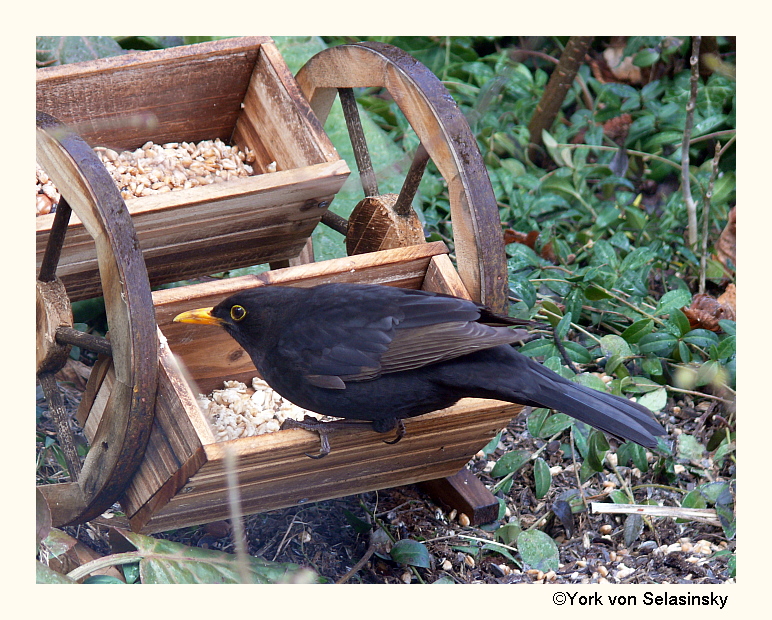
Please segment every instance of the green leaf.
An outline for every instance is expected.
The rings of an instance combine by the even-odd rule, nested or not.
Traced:
[[[118,578],[111,575],[99,574],[101,575],[93,575],[89,577],[82,582],[85,584],[121,584],[125,585],[125,582]]]
[[[723,319],[718,321],[719,325],[723,331],[727,334],[732,336],[736,335],[736,322],[729,320]]]
[[[422,568],[429,568],[431,564],[431,560],[430,555],[424,544],[410,539],[404,539],[396,542],[390,551],[390,555],[393,560],[399,563]]]
[[[588,300],[592,301],[596,301],[604,299],[610,299],[613,297],[603,289],[594,284],[591,284],[584,289],[584,295]]]
[[[56,571],[55,571],[48,566],[38,561],[36,563],[36,575],[35,579],[37,584],[75,584],[75,581]]]
[[[557,546],[552,538],[540,530],[531,530],[523,532],[518,536],[517,547],[523,562],[532,568],[538,570],[545,572],[552,570],[558,570],[559,560],[559,554]]]
[[[516,544],[517,538],[523,530],[518,523],[507,523],[497,529],[494,533],[494,539],[506,545],[512,546]]]
[[[686,334],[691,330],[689,321],[685,314],[679,308],[672,308],[667,323],[673,327],[672,333],[677,336],[681,336]]]
[[[527,278],[519,278],[517,279],[510,279],[510,289],[513,296],[523,301],[530,310],[536,304],[536,291],[532,283]]]
[[[497,448],[501,438],[503,431],[498,432],[482,450],[485,455],[489,456],[494,453]]]
[[[357,533],[364,533],[372,531],[373,527],[372,525],[359,518],[350,511],[344,508],[343,513],[345,519],[353,528]]]
[[[550,412],[550,410],[546,408],[535,408],[528,416],[526,422],[528,431],[532,437],[540,437],[541,433],[541,429]]]
[[[598,377],[589,373],[582,373],[573,377],[573,381],[587,387],[603,392],[607,392],[606,384]]]
[[[660,57],[659,52],[655,49],[644,49],[637,53],[633,58],[633,65],[640,67],[649,67],[658,61]]]
[[[618,259],[617,254],[612,245],[607,240],[602,239],[597,241],[596,241],[593,247],[593,252],[594,262],[598,264],[605,264],[613,268],[618,267]]]
[[[540,457],[535,460],[534,465],[535,494],[538,500],[542,498],[547,494],[551,485],[551,475],[548,464]]]
[[[548,315],[548,319],[554,328],[558,323],[559,319],[563,317],[563,312],[554,302],[549,299],[543,299],[541,302],[542,308],[552,314],[556,315],[558,318],[553,317]]]
[[[593,470],[598,472],[603,470],[603,463],[606,454],[610,447],[607,439],[604,434],[594,428],[590,435],[588,443],[588,451],[586,461]]]
[[[727,359],[736,353],[736,336],[731,335],[722,339],[717,346],[715,357],[716,360],[723,360]]]
[[[531,453],[526,450],[517,450],[504,454],[495,464],[490,475],[494,478],[499,478],[505,476],[518,470],[530,460]]]
[[[555,329],[555,335],[557,338],[564,339],[570,328],[572,317],[570,312],[569,312],[563,316],[558,323]]]
[[[698,440],[691,435],[684,433],[677,436],[677,455],[679,459],[683,459],[689,461],[694,461],[699,462],[705,455],[706,451],[704,446],[698,442]]]
[[[665,357],[669,355],[675,347],[678,341],[674,335],[663,331],[664,332],[656,332],[648,334],[641,339],[638,344],[640,352],[644,354],[652,354]]]
[[[626,359],[632,356],[632,351],[628,343],[624,337],[615,335],[605,335],[600,340],[600,347],[604,355],[618,355],[621,359]]]
[[[580,344],[572,341],[565,341],[563,345],[569,357],[573,362],[581,364],[587,364],[593,361],[593,357],[586,348]]]
[[[686,494],[681,502],[681,506],[685,508],[694,508],[703,509],[707,507],[707,503],[705,498],[697,489],[693,489],[693,490]]]
[[[628,254],[622,261],[619,267],[620,274],[622,273],[635,270],[649,263],[655,256],[652,250],[647,246],[643,246],[637,248]]]
[[[654,355],[647,355],[641,362],[642,369],[646,374],[656,376],[661,376],[663,372],[662,364],[660,358]]]
[[[551,357],[559,354],[557,349],[552,340],[546,338],[542,338],[527,343],[519,348],[519,352],[524,355],[531,357]]]
[[[675,289],[665,293],[660,299],[658,304],[654,312],[654,315],[658,315],[669,314],[672,310],[690,306],[692,296],[686,289]]]
[[[705,348],[718,343],[718,337],[714,332],[703,329],[693,329],[683,336],[683,340],[688,343],[700,347]]]
[[[638,403],[646,407],[655,413],[661,411],[667,404],[667,392],[665,387],[661,387],[661,388],[648,392],[637,398]]]
[[[115,532],[136,548],[140,555],[140,571],[142,583],[240,583],[242,579],[239,560],[234,554],[188,546],[167,540],[157,539],[114,527]],[[245,568],[249,583],[312,582],[319,582],[320,578],[311,571],[290,563],[280,563],[270,562],[257,557],[247,556]]]
[[[644,527],[644,522],[642,516],[638,514],[631,514],[626,517],[623,529],[624,543],[626,547],[630,548],[639,537],[643,531]]]
[[[104,36],[67,36],[65,37],[36,37],[36,56],[38,60],[56,65],[87,61],[107,57],[121,55],[127,53],[112,37]]]
[[[646,457],[646,449],[643,447],[631,441],[627,441],[619,447],[617,451],[618,463],[621,465],[625,466],[631,462],[642,472],[644,473],[648,471],[648,461]]]
[[[556,413],[546,418],[539,429],[538,438],[548,438],[570,427],[574,422],[574,418],[562,413]]]
[[[635,322],[622,332],[621,337],[623,339],[628,343],[632,344],[636,343],[644,336],[650,333],[654,325],[654,321],[650,319],[642,319]]]

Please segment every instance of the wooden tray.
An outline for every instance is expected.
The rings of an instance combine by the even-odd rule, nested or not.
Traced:
[[[244,513],[254,513],[410,483],[433,480],[453,475],[522,409],[519,405],[491,400],[464,399],[452,408],[405,420],[407,435],[396,445],[384,444],[384,435],[365,429],[340,432],[331,436],[332,453],[317,461],[304,455],[318,451],[319,436],[303,430],[290,430],[216,443],[211,427],[197,406],[195,396],[222,387],[223,380],[236,379],[248,382],[257,374],[247,354],[221,328],[171,323],[172,318],[184,310],[213,305],[239,289],[265,285],[309,286],[329,282],[364,282],[430,290],[469,297],[441,241],[271,271],[262,274],[153,292],[153,297],[161,341],[160,372],[155,419],[145,458],[121,502],[135,532],[156,532],[230,517],[224,452],[231,448],[237,457],[238,488]],[[110,393],[110,358],[97,362],[78,416],[89,440],[94,435]]]
[[[70,125],[92,146],[105,146],[118,151],[138,148],[149,140],[158,144],[219,138],[228,144],[251,148],[256,153],[255,176],[200,187],[126,200],[145,258],[151,286],[250,265],[295,259],[350,171],[327,138],[270,37],[244,37],[163,50],[133,53],[105,59],[37,70],[37,108]],[[57,272],[72,301],[101,295],[94,242],[74,215],[68,230]],[[37,216],[37,262],[39,267],[54,215]],[[274,161],[277,172],[265,172]]]

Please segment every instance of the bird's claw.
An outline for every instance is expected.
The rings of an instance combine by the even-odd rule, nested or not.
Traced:
[[[397,422],[397,430],[395,439],[391,440],[384,440],[384,443],[391,445],[393,445],[397,443],[406,435],[406,431],[403,420],[400,418]]]
[[[305,416],[303,420],[299,421],[288,417],[281,425],[281,430],[296,428],[300,428],[306,430],[317,433],[320,437],[321,445],[319,454],[315,455],[304,453],[308,457],[314,459],[319,459],[329,454],[331,449],[328,436],[334,429],[330,428],[327,423],[315,419],[310,416]]]

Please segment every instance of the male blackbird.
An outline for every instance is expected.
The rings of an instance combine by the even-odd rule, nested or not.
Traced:
[[[623,398],[588,388],[568,380],[516,351],[511,344],[521,339],[523,334],[504,325],[524,322],[501,317],[470,301],[431,292],[382,286],[337,283],[307,288],[264,286],[238,292],[214,307],[181,313],[173,321],[221,325],[247,351],[260,374],[274,390],[298,406],[328,416],[370,421],[374,430],[384,433],[399,427],[398,441],[404,431],[401,420],[451,406],[463,397],[489,398],[558,410],[617,437],[655,448],[657,436],[665,433],[646,407]],[[300,425],[321,432],[323,455],[330,451],[323,423]]]

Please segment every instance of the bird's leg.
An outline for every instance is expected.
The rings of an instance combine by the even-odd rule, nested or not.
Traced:
[[[371,422],[358,420],[335,420],[326,422],[318,420],[310,416],[305,416],[302,421],[295,420],[291,418],[287,418],[281,426],[281,430],[296,428],[301,428],[318,434],[321,441],[320,453],[316,455],[305,453],[309,458],[319,459],[329,454],[331,450],[328,435],[342,429],[368,424]]]

